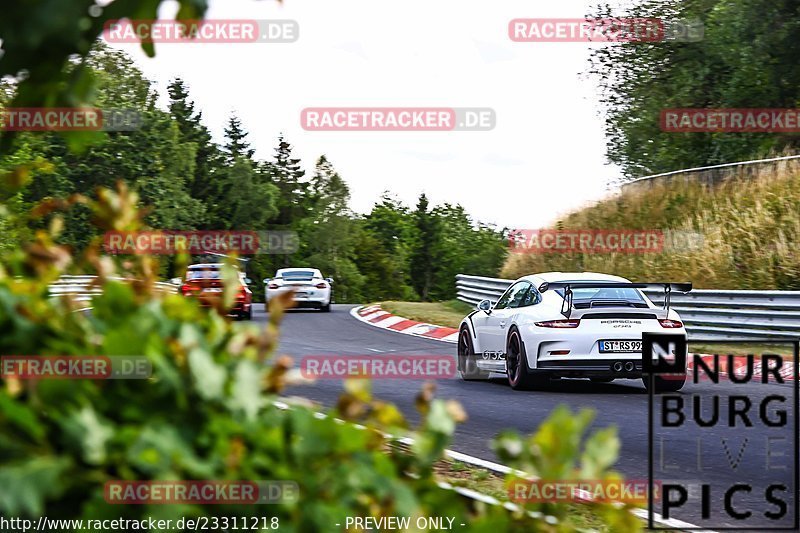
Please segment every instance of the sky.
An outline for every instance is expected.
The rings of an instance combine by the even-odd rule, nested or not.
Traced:
[[[350,187],[352,210],[364,214],[387,189],[411,207],[423,191],[432,203],[459,203],[477,220],[511,228],[535,228],[547,226],[568,212],[604,196],[608,182],[621,176],[619,169],[605,161],[605,137],[596,81],[586,75],[591,48],[609,44],[568,42],[548,43],[514,42],[508,36],[508,22],[516,18],[580,18],[591,12],[592,0],[533,2],[526,0],[479,1],[473,0],[285,0],[281,5],[273,0],[211,0],[206,19],[292,19],[299,25],[299,38],[293,43],[156,43],[156,58],[147,58],[135,44],[111,44],[130,53],[148,78],[154,81],[163,107],[167,105],[167,84],[177,76],[188,84],[190,95],[218,142],[223,141],[223,129],[231,112],[241,118],[258,159],[271,158],[281,132],[291,144],[309,176],[318,157],[324,153]],[[301,110],[308,107],[489,107],[496,112],[496,126],[490,131],[411,131],[389,132],[305,131],[301,125]],[[160,18],[174,18],[176,3],[163,4]]]

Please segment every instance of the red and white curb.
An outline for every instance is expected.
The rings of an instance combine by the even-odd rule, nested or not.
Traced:
[[[394,315],[384,310],[378,305],[351,308],[351,315],[361,321],[380,328],[416,336],[452,343],[456,343],[458,338],[458,330],[454,328],[435,325],[419,322]]]

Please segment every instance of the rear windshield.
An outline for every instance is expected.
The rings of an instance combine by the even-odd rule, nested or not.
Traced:
[[[314,272],[312,271],[293,271],[289,272],[284,272],[281,277],[285,280],[307,280],[313,278]]]
[[[620,300],[640,302],[644,302],[642,295],[637,289],[633,288],[577,288],[572,290],[573,294],[573,301],[612,300]],[[562,298],[564,297],[564,290],[562,289],[557,291]]]
[[[187,273],[187,280],[208,279],[220,279],[220,270],[212,269],[203,270],[197,269],[199,270],[189,270]]]

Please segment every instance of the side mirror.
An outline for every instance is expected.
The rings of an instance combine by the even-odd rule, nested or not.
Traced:
[[[270,278],[264,278],[263,281],[264,284],[270,283],[268,282],[272,279]]]
[[[331,277],[326,278],[324,279],[329,283],[333,283],[334,281],[335,280]]]
[[[484,299],[477,305],[477,309],[481,311],[484,311],[487,315],[491,313],[492,305],[490,300],[486,299]]]
[[[251,279],[246,277],[244,280],[245,284],[249,286],[253,283]]]
[[[170,279],[169,283],[175,285],[180,286],[182,283],[182,278],[178,277]]]

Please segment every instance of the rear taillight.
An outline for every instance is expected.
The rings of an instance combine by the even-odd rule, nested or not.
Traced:
[[[279,285],[274,283],[270,283],[268,286],[269,289],[278,289],[279,287]]]
[[[192,285],[186,284],[185,284],[181,286],[180,291],[182,295],[185,295],[198,289],[198,288]]]
[[[315,285],[315,288],[319,289],[323,289],[327,288],[327,285],[324,283],[319,283]]]
[[[236,298],[239,299],[246,299],[247,294],[246,290],[244,286],[241,286],[237,294]]]
[[[681,328],[685,325],[680,321],[668,319],[659,319],[658,321],[663,328]]]
[[[540,322],[536,322],[535,325],[539,327],[558,328],[574,328],[578,327],[580,323],[580,319],[570,319],[568,320],[559,320]]]

